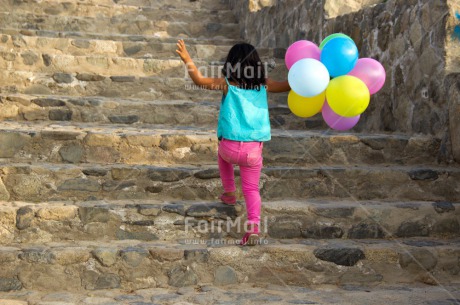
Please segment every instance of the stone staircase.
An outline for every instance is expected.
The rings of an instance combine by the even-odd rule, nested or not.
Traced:
[[[0,97],[2,122],[0,126],[0,292],[13,291],[15,299],[28,299],[21,291],[62,291],[79,292],[115,289],[131,290],[211,285],[244,284],[294,285],[304,287],[323,285],[341,286],[412,285],[419,283],[434,285],[460,284],[460,167],[444,162],[441,140],[427,135],[340,133],[327,130],[319,118],[304,120],[294,117],[286,107],[286,95],[270,96],[273,140],[265,145],[261,191],[263,198],[262,226],[265,233],[261,246],[249,248],[233,245],[241,236],[245,218],[243,202],[235,207],[226,206],[216,201],[221,189],[216,162],[217,143],[215,130],[221,93],[186,89],[191,83],[174,51],[177,38],[185,38],[194,59],[209,72],[215,71],[229,49],[239,38],[239,27],[224,1],[210,0],[191,1],[139,0],[112,1],[0,0]],[[273,50],[261,49],[260,53],[269,66],[271,76],[280,79],[287,77],[282,58],[275,58]]]

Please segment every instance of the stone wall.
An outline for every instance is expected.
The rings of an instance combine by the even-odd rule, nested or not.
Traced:
[[[324,0],[324,6],[325,14],[330,18],[334,18],[338,16],[358,11],[365,7],[370,6],[384,2],[384,0],[349,0],[345,1],[331,0]]]
[[[448,93],[447,97],[449,102],[449,123],[453,156],[454,156],[455,160],[460,163],[460,73],[455,74],[451,74],[446,80]]]
[[[450,11],[447,25],[446,46],[446,73],[448,76],[446,82],[446,89],[448,93],[449,109],[449,128],[451,141],[452,145],[453,155],[456,161],[460,163],[460,2],[451,0],[449,4]]]
[[[277,57],[283,58],[285,50],[290,44],[300,39],[305,39],[320,43],[323,38],[332,33],[342,32],[352,37],[360,49],[360,57],[371,57],[378,60],[385,66],[387,73],[387,81],[383,89],[371,99],[371,104],[354,131],[391,132],[415,134],[419,133],[435,135],[443,140],[441,159],[448,162],[451,157],[451,132],[460,133],[459,127],[449,124],[449,99],[454,93],[450,86],[455,86],[454,77],[446,78],[447,74],[455,74],[460,72],[453,64],[448,72],[446,68],[446,38],[448,31],[453,32],[455,28],[447,25],[455,23],[453,19],[455,0],[392,0],[372,6],[367,6],[356,12],[328,19],[324,5],[324,0],[290,0],[278,1],[256,12],[248,12],[248,0],[229,0],[240,23],[242,36],[257,47],[266,47],[275,48]],[[460,161],[460,153],[454,157]],[[458,147],[452,151],[459,151]]]
[[[449,17],[447,23],[446,48],[446,74],[459,73],[460,71],[460,1],[450,0],[452,1],[448,1],[449,7]]]
[[[259,7],[257,12],[250,12],[248,8],[252,0],[228,0],[240,24],[241,37],[258,47],[286,48],[290,43],[302,38],[312,40],[318,40],[321,36],[321,30],[323,22],[323,18],[318,18],[323,16],[323,7],[320,1],[314,0],[310,1],[292,0],[273,1],[266,6],[260,0],[257,4]]]

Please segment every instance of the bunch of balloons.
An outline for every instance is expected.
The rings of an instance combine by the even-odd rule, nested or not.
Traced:
[[[286,65],[289,70],[288,79],[291,89],[288,99],[288,106],[295,115],[306,118],[321,112],[324,120],[332,129],[344,131],[350,129],[358,123],[361,114],[365,111],[369,104],[371,95],[379,91],[385,83],[386,75],[384,67],[377,61],[371,58],[359,58],[358,49],[351,37],[341,33],[336,33],[325,38],[318,47],[315,43],[304,40],[297,41],[288,48],[285,58]]]

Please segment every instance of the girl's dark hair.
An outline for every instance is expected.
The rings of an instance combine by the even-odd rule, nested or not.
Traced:
[[[255,48],[251,44],[245,43],[239,43],[232,47],[229,52],[225,63],[222,69],[222,74],[230,81],[238,82],[238,87],[246,89],[253,89],[260,90],[260,86],[265,85],[266,81],[265,76],[265,68]]]

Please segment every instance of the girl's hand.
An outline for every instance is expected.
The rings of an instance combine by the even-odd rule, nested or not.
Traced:
[[[184,41],[181,38],[177,43],[177,47],[176,51],[179,55],[182,61],[185,63],[188,73],[195,85],[211,90],[222,90],[225,84],[224,78],[212,78],[204,77],[194,63],[189,54],[186,48]]]
[[[178,40],[176,52],[178,53],[182,61],[187,64],[187,63],[191,61],[191,58],[186,48],[185,43],[181,38],[180,40]]]

